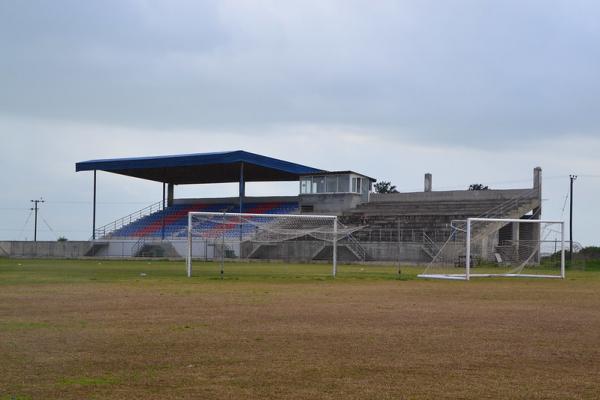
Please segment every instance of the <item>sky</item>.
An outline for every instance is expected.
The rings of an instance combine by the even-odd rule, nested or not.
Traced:
[[[531,187],[534,166],[543,168],[543,218],[568,220],[569,174],[575,174],[574,240],[586,245],[600,245],[598,202],[600,186],[600,8],[598,1],[526,0],[268,1],[34,0],[0,0],[0,240],[33,238],[30,199],[45,198],[40,210],[38,240],[87,239],[91,234],[92,174],[75,172],[75,162],[91,159],[235,150],[245,150],[328,170],[355,170],[396,185],[401,192],[423,191],[423,173],[432,172],[434,190],[465,189],[474,182],[497,188]],[[161,199],[161,184],[99,172],[98,183],[98,224],[103,225]],[[211,197],[236,195],[235,184],[177,187],[176,197]],[[248,183],[247,195],[296,195],[298,183]]]

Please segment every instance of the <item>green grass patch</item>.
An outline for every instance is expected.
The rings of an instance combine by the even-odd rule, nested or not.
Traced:
[[[44,329],[54,327],[50,324],[45,322],[34,322],[12,321],[0,321],[0,331],[26,331],[31,330]]]
[[[198,261],[193,264],[193,280],[187,279],[184,261],[112,260],[68,260],[46,259],[0,259],[0,286],[5,285],[35,284],[110,283],[121,282],[145,284],[208,281],[264,281],[279,282],[292,281],[332,281],[332,264],[299,264],[275,262],[225,262],[223,275],[220,263]],[[400,280],[414,279],[422,268],[416,267],[403,267],[399,277],[396,265],[352,265],[339,264],[337,270],[336,280]]]
[[[600,271],[600,260],[595,259],[593,260],[586,260],[582,262],[586,271],[596,271],[596,272]],[[575,261],[574,263],[575,265],[573,266],[576,266]]]
[[[57,385],[64,387],[75,386],[89,387],[90,386],[103,386],[119,384],[120,380],[114,377],[110,376],[105,376],[103,377],[74,377],[61,379]]]
[[[295,283],[377,281],[408,281],[418,279],[417,275],[424,271],[424,266],[402,266],[400,275],[396,264],[385,265],[375,264],[362,265],[356,264],[338,264],[336,279],[332,278],[332,265],[324,263],[316,264],[298,264],[275,262],[225,262],[224,267],[224,274],[221,274],[221,265],[217,262],[195,261],[193,265],[193,275],[191,279],[187,278],[185,263],[181,261],[153,260],[72,260],[44,259],[0,259],[0,286],[25,286],[45,284],[106,284],[121,283],[143,287],[167,284],[189,284],[214,282],[217,286],[224,282],[234,283],[238,282]],[[600,260],[588,260],[585,267],[581,269],[567,269],[567,278],[575,278],[600,279],[600,275],[593,272],[600,272]],[[558,274],[557,267],[544,265],[533,268],[526,268],[526,273],[547,273]],[[492,273],[503,272],[492,266],[477,266],[472,269],[472,273]],[[458,268],[455,273],[464,273],[464,269]]]

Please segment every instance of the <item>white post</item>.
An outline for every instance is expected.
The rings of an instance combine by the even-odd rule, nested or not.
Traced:
[[[334,234],[333,243],[333,275],[334,279],[336,277],[337,269],[337,217],[334,218],[333,227],[333,236]]]
[[[225,244],[225,224],[226,212],[223,212],[222,226],[221,227],[222,231],[221,250],[221,267],[220,274],[222,280],[224,276],[224,264]]]
[[[565,278],[565,253],[564,232],[564,222],[565,221],[561,222],[561,278]]]
[[[467,239],[466,248],[466,258],[465,262],[466,268],[466,280],[470,280],[470,269],[471,249],[471,218],[467,219],[467,228],[466,235]]]
[[[187,264],[187,278],[191,277],[192,273],[192,215],[188,213],[188,241]]]

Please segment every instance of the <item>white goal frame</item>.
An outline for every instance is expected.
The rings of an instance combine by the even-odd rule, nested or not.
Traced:
[[[422,278],[437,279],[460,280],[470,280],[470,278],[489,277],[506,277],[537,278],[552,278],[565,279],[565,246],[564,221],[529,219],[513,219],[491,218],[467,218],[466,223],[466,243],[465,270],[465,274],[419,274],[418,277]],[[561,255],[560,260],[560,275],[536,274],[519,274],[511,273],[501,274],[503,273],[493,274],[471,273],[471,226],[472,222],[487,222],[510,223],[520,223],[555,224],[560,225],[560,230],[561,240],[560,251]]]
[[[314,219],[328,220],[332,221],[333,226],[332,237],[333,235],[332,245],[333,249],[332,264],[332,277],[336,278],[337,270],[337,252],[338,216],[322,215],[288,214],[268,214],[246,213],[216,212],[201,212],[197,211],[188,213],[187,236],[187,249],[186,262],[187,276],[189,279],[192,275],[193,241],[193,229],[192,222],[194,215],[203,216],[211,216],[236,217],[246,217],[281,218]],[[223,257],[221,260],[221,273],[223,273]]]

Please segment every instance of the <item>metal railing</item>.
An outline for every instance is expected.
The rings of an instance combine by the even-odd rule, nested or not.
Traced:
[[[423,232],[423,244],[422,246],[424,251],[433,259],[439,252],[441,248],[427,233]]]
[[[349,235],[345,238],[345,242],[343,243],[347,246],[358,256],[361,261],[366,261],[367,259],[367,252],[365,248],[352,236],[354,235]]]
[[[144,246],[146,242],[147,238],[146,236],[141,236],[138,241],[133,245],[132,250],[132,255],[134,256],[138,256],[141,250]]]
[[[149,215],[157,212],[163,210],[163,201],[159,201],[148,206],[116,220],[110,223],[95,229],[95,237],[98,239],[105,238],[109,238],[116,231],[136,221]]]
[[[536,187],[519,196],[508,200],[476,217],[479,218],[519,218],[526,210],[528,208],[532,207],[531,203],[537,199],[533,196],[539,191]],[[501,228],[506,224],[500,223],[494,223],[482,226],[473,226],[471,234],[473,240],[483,237]],[[466,220],[451,221],[453,226],[463,226],[466,230]],[[460,231],[464,230],[459,228]]]
[[[477,216],[479,218],[509,218],[512,216],[508,213],[519,211],[520,208],[526,205],[529,206],[533,200],[537,198],[533,196],[538,193],[538,188],[534,188],[519,196],[508,200],[496,206]]]

